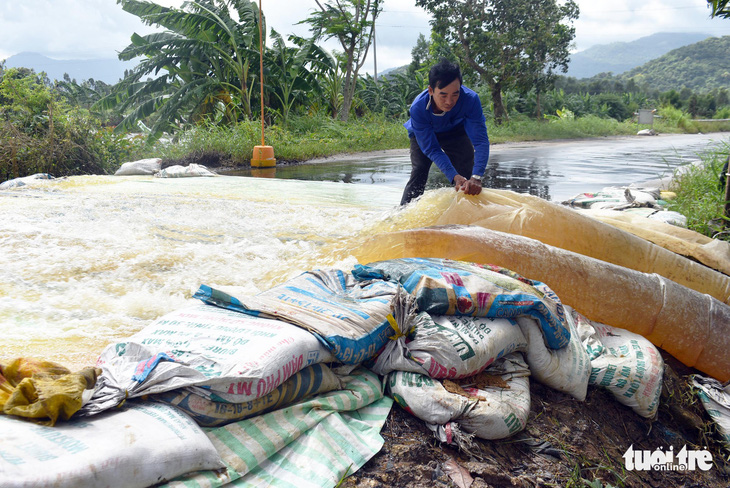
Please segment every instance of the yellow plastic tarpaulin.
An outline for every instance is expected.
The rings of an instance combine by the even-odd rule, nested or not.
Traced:
[[[451,188],[427,193],[417,203],[410,205],[374,230],[378,233],[438,225],[471,225],[531,238],[546,244],[645,273],[655,273],[696,291],[707,294],[726,304],[730,303],[730,277],[628,232],[590,217],[570,208],[529,195],[503,190],[484,189],[480,195],[470,196],[454,192]]]
[[[17,358],[7,364],[0,365],[0,412],[9,415],[44,420],[50,425],[54,425],[59,419],[67,420],[80,409],[83,403],[83,392],[93,387],[101,370],[94,368],[86,368],[77,373],[73,373],[63,366],[53,362],[29,358]]]

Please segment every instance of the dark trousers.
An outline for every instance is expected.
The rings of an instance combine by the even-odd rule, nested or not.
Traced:
[[[463,126],[460,126],[450,131],[435,134],[442,149],[451,161],[458,174],[468,179],[471,177],[474,164],[474,148]],[[412,200],[422,195],[424,192],[432,162],[422,151],[418,145],[415,137],[410,137],[410,156],[412,167],[411,175],[402,195],[401,205],[405,205]]]

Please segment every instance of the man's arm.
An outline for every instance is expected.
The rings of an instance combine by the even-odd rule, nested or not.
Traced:
[[[473,101],[472,99],[465,120],[465,129],[474,147],[475,155],[474,153],[475,160],[472,174],[481,177],[484,173],[488,163],[490,151],[490,146],[486,126],[486,122],[478,95],[474,94]]]

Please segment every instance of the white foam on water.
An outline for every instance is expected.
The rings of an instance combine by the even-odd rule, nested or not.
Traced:
[[[241,296],[255,294],[311,268],[350,267],[355,261],[321,254],[329,244],[354,236],[388,213],[399,203],[401,188],[232,177],[164,179],[145,177],[116,177],[86,176],[52,181],[37,187],[0,192],[0,333],[3,337],[0,360],[26,355],[62,360],[82,346],[85,359],[99,353],[101,347],[136,332],[158,317],[196,302],[191,297],[201,283]]]

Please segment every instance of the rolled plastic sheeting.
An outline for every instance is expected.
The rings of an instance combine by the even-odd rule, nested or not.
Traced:
[[[694,258],[703,264],[719,271],[730,276],[730,242],[711,238],[694,231],[659,221],[624,212],[608,210],[587,210],[580,212],[595,219],[640,237],[675,253]]]
[[[407,257],[434,257],[499,265],[547,285],[558,295],[563,303],[572,307],[589,319],[640,334],[682,362],[722,381],[730,380],[730,307],[711,297],[676,283],[657,274],[647,274],[545,244],[534,239],[472,226],[441,226],[376,235],[351,252],[362,263]]]
[[[385,230],[398,230],[436,225],[473,225],[536,239],[546,244],[646,273],[655,273],[697,291],[708,294],[725,303],[730,303],[730,277],[692,261],[634,235],[586,216],[575,210],[529,195],[503,190],[484,189],[478,196],[467,196],[452,190],[431,192],[393,218]]]

